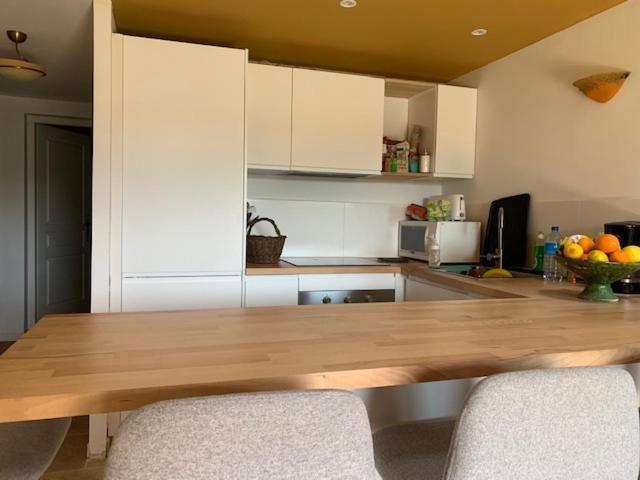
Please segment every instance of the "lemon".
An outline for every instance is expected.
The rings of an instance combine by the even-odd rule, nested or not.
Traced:
[[[582,246],[576,243],[571,243],[566,245],[565,246],[563,252],[564,256],[568,258],[575,259],[580,259],[584,253],[584,250]]]
[[[626,254],[629,260],[629,262],[635,263],[640,262],[640,247],[635,245],[630,245],[623,248],[622,252]]]
[[[587,259],[588,261],[597,262],[608,262],[609,260],[608,256],[603,251],[599,250],[592,250],[588,255]]]
[[[571,237],[567,236],[566,236],[561,240],[560,244],[560,248],[564,248],[568,245],[572,243],[575,243],[573,239]]]
[[[494,268],[485,272],[482,276],[482,278],[512,278],[512,274],[508,271],[504,269],[498,268]]]

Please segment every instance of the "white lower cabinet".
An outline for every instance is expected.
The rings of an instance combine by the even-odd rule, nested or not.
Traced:
[[[403,301],[401,275],[381,273],[379,274],[313,274],[291,275],[250,275],[245,277],[244,307],[298,305],[299,292],[333,291],[346,290],[396,290],[396,301]]]
[[[278,306],[298,305],[298,275],[261,275],[259,276],[249,276],[245,277],[245,307]]]
[[[329,290],[333,291],[340,290],[373,290],[396,289],[395,273],[380,273],[378,274],[321,274],[317,275],[311,274],[300,275],[299,282],[299,291],[314,291]]]
[[[234,307],[241,307],[241,276],[194,276],[192,277],[124,277],[122,285],[122,312],[140,311],[181,310]]]
[[[439,381],[379,388],[358,389],[354,391],[364,402],[367,408],[371,426],[374,431],[387,426],[420,421],[457,417],[462,409],[466,397],[471,388],[481,380],[480,378],[471,378],[469,379]]]

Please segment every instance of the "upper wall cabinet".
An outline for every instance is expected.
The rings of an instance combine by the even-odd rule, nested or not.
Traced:
[[[392,79],[386,80],[364,76],[269,65],[249,64],[247,84],[247,137],[248,167],[253,170],[285,171],[345,175],[376,175],[380,174],[382,138],[385,134],[397,140],[404,139],[411,125],[423,126],[423,142],[433,161],[429,176],[443,178],[473,178],[475,167],[477,89]],[[415,177],[425,178],[424,173]],[[407,179],[406,175],[397,178]]]
[[[382,131],[384,120],[384,80],[363,76],[257,64],[250,64],[248,69],[247,90],[247,147],[249,168],[255,170],[276,170],[349,175],[378,174],[380,169]]]
[[[269,170],[289,170],[291,163],[291,118],[292,82],[293,68],[256,64],[249,64],[247,71],[247,93],[246,97],[247,105],[246,109],[247,123],[247,161],[249,168]]]
[[[473,178],[475,167],[477,89],[445,85],[436,85],[408,99],[408,125],[419,125],[423,127],[423,142],[431,156],[433,164],[431,168],[434,177],[451,178]]]
[[[121,38],[121,76],[114,79],[114,98],[122,110],[119,120],[114,113],[114,139],[118,130],[122,131],[120,146],[114,148],[112,155],[122,155],[122,269],[123,273],[166,274],[241,274],[243,261],[244,221],[243,217],[244,181],[245,78],[246,52],[241,50],[125,36]]]
[[[384,80],[370,77],[302,69],[293,69],[292,129],[291,164],[292,170],[323,173],[364,174],[379,174],[381,161],[381,146],[383,133],[384,103]]]

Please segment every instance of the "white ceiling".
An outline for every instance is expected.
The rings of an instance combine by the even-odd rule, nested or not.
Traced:
[[[47,71],[47,77],[29,82],[12,81],[0,76],[0,94],[87,102],[91,100],[92,72],[92,0],[0,0],[0,57],[15,57],[13,44],[6,36],[6,30],[12,29],[26,32],[29,37],[25,43],[21,45],[21,52],[28,60],[44,65]]]

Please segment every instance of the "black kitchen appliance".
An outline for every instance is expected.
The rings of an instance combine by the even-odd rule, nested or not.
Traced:
[[[498,238],[499,211],[502,207],[504,214],[503,241],[503,262],[504,268],[521,268],[526,265],[527,255],[528,218],[530,199],[530,195],[525,193],[496,200],[491,203],[482,250],[483,256],[496,252],[499,243]],[[483,264],[489,266],[494,266],[495,262],[484,259]]]
[[[622,248],[629,245],[640,245],[640,221],[624,221],[620,222],[607,223],[604,226],[605,233],[612,234],[616,236],[619,240]],[[637,272],[613,284],[612,288],[615,293],[626,294],[640,294],[640,273]]]

